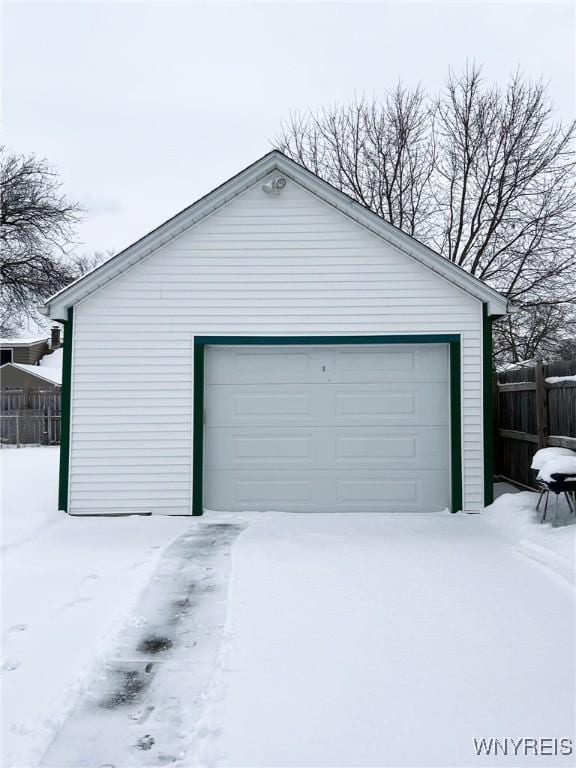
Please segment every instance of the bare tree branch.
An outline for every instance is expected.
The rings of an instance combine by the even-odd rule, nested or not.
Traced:
[[[496,337],[498,352],[519,360],[538,345],[548,349],[551,337],[562,338],[562,323],[570,325],[576,300],[576,123],[564,127],[553,122],[553,110],[544,85],[515,74],[504,89],[485,84],[480,67],[469,64],[460,75],[450,72],[444,89],[435,99],[427,98],[421,88],[409,90],[399,85],[380,101],[366,98],[313,113],[292,116],[275,141],[278,148],[384,218],[437,250],[440,254],[501,291],[523,311],[505,321]]]
[[[79,220],[81,209],[79,205],[66,199],[60,190],[61,186],[56,173],[48,163],[33,156],[21,156],[8,152],[5,147],[0,147],[0,325],[5,329],[17,329],[25,318],[35,315],[35,305],[65,285],[77,275],[77,269],[69,257],[73,241],[74,228]]]

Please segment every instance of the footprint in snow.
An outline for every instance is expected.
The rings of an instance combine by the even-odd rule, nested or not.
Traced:
[[[1,667],[2,671],[7,671],[5,672],[13,671],[17,670],[21,665],[21,662],[13,660],[7,660]]]
[[[154,710],[156,708],[153,706],[148,706],[143,710],[139,710],[131,714],[130,718],[139,724],[141,724],[145,722]]]
[[[151,735],[147,734],[141,737],[135,744],[136,748],[145,751],[150,750],[156,741]]]
[[[94,599],[90,597],[82,597],[68,603],[63,607],[67,608],[71,608],[84,604],[91,602]]]
[[[87,583],[98,581],[99,577],[97,574],[88,574],[88,575],[84,577],[84,582]]]
[[[32,730],[26,726],[20,723],[16,723],[10,726],[10,732],[19,736],[27,736],[31,734]]]
[[[9,628],[8,632],[20,632],[24,631],[28,628],[28,624],[16,624]]]

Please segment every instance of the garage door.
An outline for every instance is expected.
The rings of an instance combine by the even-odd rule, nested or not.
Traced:
[[[446,345],[418,345],[314,346],[290,347],[207,347],[205,365],[205,476],[204,507],[216,510],[271,510],[313,512],[437,511],[449,506],[449,423],[448,350]]]

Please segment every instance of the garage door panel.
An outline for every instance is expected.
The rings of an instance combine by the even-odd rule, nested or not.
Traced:
[[[255,392],[250,390],[242,392],[235,391],[222,393],[224,397],[231,396],[232,400],[229,405],[231,419],[237,418],[242,419],[264,418],[276,422],[279,418],[291,420],[296,416],[307,417],[312,417],[312,406],[310,394],[304,391],[291,393],[285,392],[272,393],[262,390]],[[221,415],[226,419],[226,411]]]
[[[421,427],[416,430],[407,429],[399,430],[392,428],[358,430],[357,428],[337,429],[334,443],[334,465],[343,469],[361,464],[367,468],[396,467],[427,469],[443,468],[447,466],[449,451],[449,438],[446,429],[442,427]]]
[[[372,418],[379,416],[415,416],[418,410],[417,393],[413,392],[367,392],[352,388],[351,392],[337,392],[335,406],[336,416],[343,417],[368,416]]]
[[[296,349],[292,348],[272,348],[268,347],[240,348],[221,347],[210,348],[205,364],[205,380],[207,384],[228,384],[232,381],[239,384],[246,383],[300,383],[321,380],[322,365],[313,348],[304,347]]]
[[[421,347],[393,345],[383,355],[381,347],[353,347],[342,350],[333,350],[329,373],[330,380],[336,382],[403,382],[417,380],[423,382],[444,382],[448,380],[448,358],[447,347],[432,345]]]
[[[417,476],[405,470],[375,472],[366,470],[349,471],[344,475],[336,470],[321,471],[313,470],[296,473],[289,471],[275,471],[266,473],[264,478],[260,472],[246,471],[208,471],[206,477],[206,492],[210,500],[209,508],[218,511],[271,511],[276,510],[288,512],[420,512],[424,509],[439,510],[448,507],[448,496],[447,491],[448,471],[420,471]]]
[[[258,385],[208,385],[206,392],[206,426],[268,426],[280,424],[310,426],[344,426],[352,424],[377,425],[448,425],[448,402],[445,383],[434,383],[409,382],[401,385],[395,383],[279,385],[275,387]]]
[[[449,365],[447,348],[443,345],[394,345],[387,347],[384,353],[382,345],[365,345],[342,348],[305,346],[301,347],[250,347],[242,348],[226,347],[210,348],[205,367],[205,380],[207,384],[228,384],[233,381],[238,384],[298,383],[395,382],[405,382],[417,380],[421,382],[447,382]]]
[[[380,428],[355,426],[332,428],[279,428],[271,427],[257,428],[209,428],[206,433],[205,465],[208,470],[259,469],[266,471],[271,469],[302,468],[323,470],[337,468],[342,470],[362,468],[371,469],[387,468],[442,469],[447,466],[449,447],[448,435],[445,427],[419,427],[415,429],[386,427]]]

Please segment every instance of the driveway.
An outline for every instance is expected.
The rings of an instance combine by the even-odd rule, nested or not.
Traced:
[[[194,754],[198,765],[253,766],[393,766],[574,765],[574,757],[526,757],[521,744],[519,757],[477,758],[473,738],[568,738],[574,736],[574,601],[572,589],[554,574],[514,551],[511,543],[484,515],[271,515],[258,518],[239,538],[233,552],[233,576],[221,670],[214,681]]]
[[[209,514],[170,548],[116,648],[42,761],[43,766],[202,766],[266,767],[367,766],[574,766],[574,757],[537,757],[517,739],[568,739],[574,737],[574,602],[572,589],[557,575],[518,553],[510,539],[482,515],[269,514],[246,516]],[[477,756],[474,740],[495,738],[520,744],[520,756]],[[562,751],[559,740],[544,748]]]

